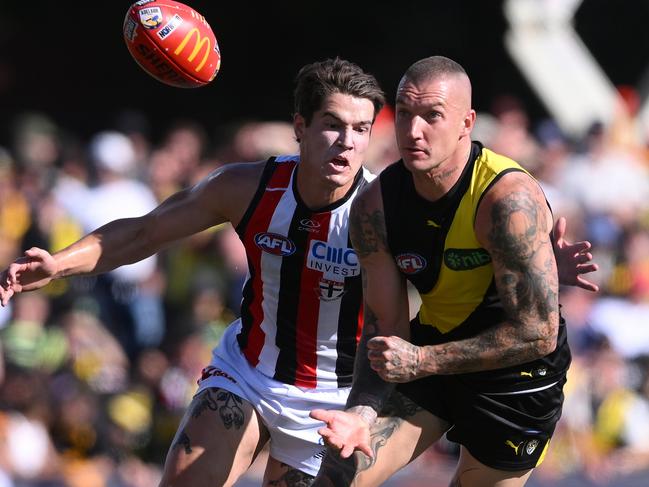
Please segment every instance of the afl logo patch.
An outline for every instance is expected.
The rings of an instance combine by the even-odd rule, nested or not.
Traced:
[[[427,264],[426,260],[421,256],[415,253],[403,253],[405,254],[400,254],[395,257],[396,264],[402,272],[409,275],[416,274],[420,272],[426,268]]]
[[[295,244],[289,239],[281,235],[270,232],[263,232],[255,235],[254,240],[256,245],[265,252],[275,255],[282,256],[288,256],[294,253],[296,249]]]

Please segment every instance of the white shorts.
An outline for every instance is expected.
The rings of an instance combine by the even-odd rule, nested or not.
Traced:
[[[276,381],[264,375],[248,363],[240,349],[236,337],[242,327],[239,319],[226,329],[218,346],[214,349],[210,366],[206,368],[200,381],[197,394],[207,388],[218,387],[233,393],[250,403],[256,410],[270,434],[270,456],[279,461],[315,477],[319,469],[325,450],[322,438],[316,431],[324,424],[309,417],[311,409],[343,409],[345,405],[350,391],[350,387],[320,390],[306,389]]]

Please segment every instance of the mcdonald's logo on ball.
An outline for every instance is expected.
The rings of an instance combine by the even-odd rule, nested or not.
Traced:
[[[173,0],[140,0],[129,7],[123,26],[123,35],[128,49],[134,59],[149,75],[162,82],[171,86],[189,88],[204,86],[213,80],[220,68],[221,54],[214,32],[204,17],[189,6]]]

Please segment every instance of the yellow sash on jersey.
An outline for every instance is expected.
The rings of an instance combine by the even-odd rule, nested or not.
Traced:
[[[419,314],[419,319],[422,324],[434,326],[445,334],[463,323],[483,300],[493,278],[493,269],[489,255],[477,241],[473,226],[478,204],[483,193],[500,173],[508,169],[513,169],[527,172],[516,162],[508,158],[483,148],[474,166],[468,190],[463,196],[450,227],[445,243],[443,259],[437,283],[431,291],[421,295],[422,303]]]

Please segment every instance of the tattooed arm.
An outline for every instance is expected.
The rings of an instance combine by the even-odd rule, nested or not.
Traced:
[[[349,457],[356,448],[371,457],[373,454],[369,445],[369,426],[373,423],[395,386],[383,380],[386,363],[382,358],[386,352],[395,360],[399,360],[404,351],[395,349],[384,350],[384,342],[398,340],[405,343],[409,336],[408,302],[405,282],[388,250],[386,231],[379,182],[378,178],[355,200],[350,217],[350,235],[362,268],[364,305],[364,327],[356,356],[352,389],[347,405],[347,412],[316,410],[311,415],[326,422],[328,426],[320,430],[328,445],[341,450],[342,458]]]
[[[478,240],[491,255],[497,289],[506,314],[505,321],[472,338],[423,348],[419,375],[460,373],[501,368],[533,360],[546,355],[555,349],[559,322],[557,268],[550,235],[552,230],[552,217],[540,188],[530,177],[523,173],[514,172],[504,176],[485,195],[476,215],[475,229]]]

